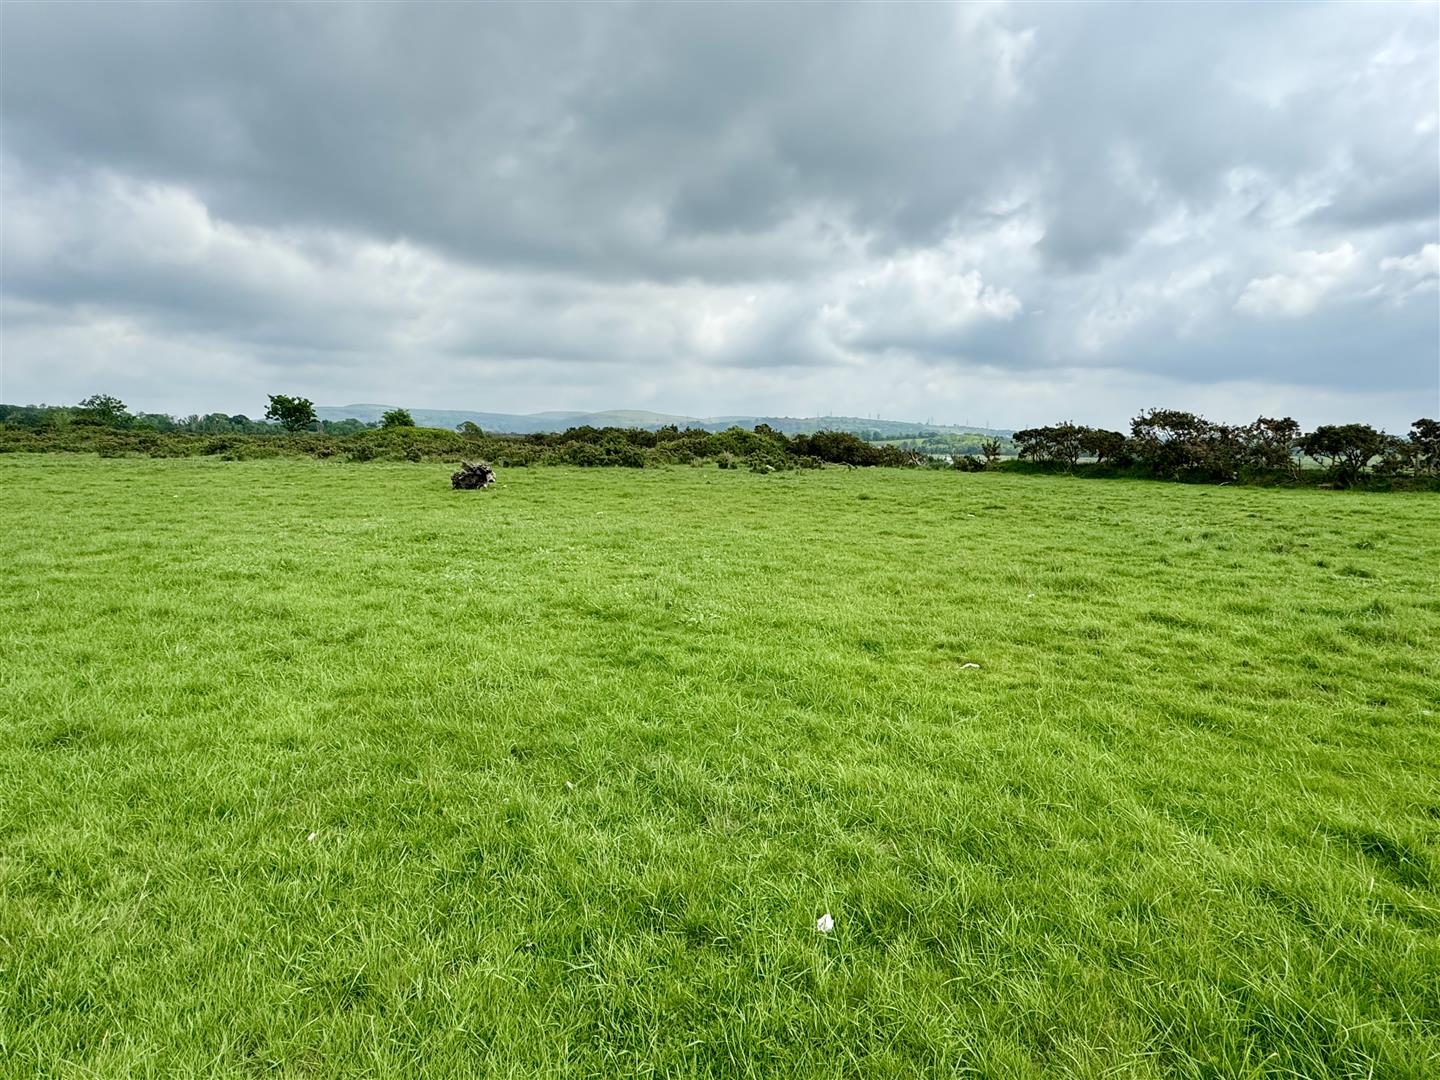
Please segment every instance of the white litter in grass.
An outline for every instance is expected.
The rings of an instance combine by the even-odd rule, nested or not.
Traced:
[[[816,923],[816,928],[819,933],[828,933],[833,929],[834,923],[833,917],[827,912],[820,917]]]
[[[317,837],[317,833],[313,831],[307,835],[307,841],[314,841]]]
[[[565,786],[567,790],[574,790],[576,786],[573,781],[567,780],[565,782]]]
[[[974,662],[967,662],[961,665],[961,669],[979,669],[981,665]]]

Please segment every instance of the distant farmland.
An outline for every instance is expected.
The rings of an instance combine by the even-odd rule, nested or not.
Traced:
[[[1433,1077],[1440,1074],[1440,501],[1432,494],[1276,490],[923,470],[507,469],[490,492],[451,492],[444,464],[177,460],[1,455],[0,792],[0,1074],[19,1076],[805,1076]]]

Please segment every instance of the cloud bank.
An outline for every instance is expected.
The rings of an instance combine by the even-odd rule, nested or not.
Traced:
[[[167,5],[10,3],[3,7],[3,398],[64,401],[103,389],[146,409],[258,411],[266,392],[507,411],[641,406],[695,414],[841,412],[1014,426],[1060,418],[1114,424],[1160,402],[1238,419],[1277,410],[1311,423],[1358,418],[1397,427],[1440,408],[1440,11],[1432,5]]]

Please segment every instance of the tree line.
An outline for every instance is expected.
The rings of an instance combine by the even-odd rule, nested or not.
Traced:
[[[73,406],[0,406],[0,451],[86,451],[109,455],[191,456],[205,454],[230,459],[300,456],[346,460],[452,461],[458,456],[482,457],[502,467],[548,464],[632,467],[707,463],[764,472],[828,465],[983,469],[1033,468],[1091,475],[1119,475],[1202,482],[1274,482],[1324,479],[1343,486],[1376,482],[1434,486],[1440,479],[1440,422],[1419,418],[1404,438],[1361,424],[1323,425],[1306,433],[1294,419],[1261,417],[1245,425],[1226,425],[1180,410],[1153,408],[1132,419],[1129,434],[1067,422],[1016,431],[1008,443],[993,437],[981,440],[978,453],[936,455],[888,442],[871,442],[849,432],[825,431],[788,435],[766,424],[718,431],[670,426],[655,429],[579,426],[552,433],[496,434],[465,421],[455,430],[417,427],[406,409],[392,409],[377,423],[317,420],[313,403],[304,397],[271,394],[264,420],[218,413],[181,418],[130,412],[120,399],[97,393]],[[1013,446],[1021,464],[1001,460]]]
[[[1085,458],[1094,470],[1129,470],[1160,479],[1217,482],[1280,478],[1299,479],[1307,459],[1321,468],[1330,480],[1343,485],[1352,485],[1371,475],[1386,477],[1434,477],[1440,474],[1440,422],[1426,418],[1416,419],[1406,437],[1392,435],[1365,424],[1322,425],[1306,433],[1293,418],[1259,417],[1249,424],[1233,425],[1215,422],[1187,411],[1154,408],[1132,418],[1129,434],[1065,422],[1017,431],[1012,435],[1020,459],[1072,473]]]
[[[336,422],[317,420],[313,402],[300,396],[271,395],[264,420],[218,413],[181,419],[155,414],[132,414],[118,397],[97,394],[73,406],[0,406],[0,451],[91,451],[105,455],[144,454],[152,456],[214,455],[232,460],[301,455],[355,461],[394,460],[452,460],[461,453],[509,466],[540,464],[635,467],[713,462],[721,467],[771,471],[836,464],[856,466],[915,466],[930,460],[916,451],[869,442],[849,432],[825,431],[790,436],[763,423],[750,430],[734,427],[718,432],[672,425],[656,429],[580,426],[554,433],[512,434],[487,433],[469,421],[454,430],[418,427],[406,409],[392,409],[375,425],[353,419]]]
[[[118,396],[96,393],[71,406],[0,404],[0,424],[31,431],[62,431],[72,427],[84,427],[142,432],[204,434],[250,434],[257,435],[304,431],[343,435],[393,426],[416,426],[408,411],[397,409],[386,412],[379,423],[369,423],[353,418],[336,421],[319,420],[309,399],[284,395],[271,395],[264,419],[254,420],[243,414],[208,413],[177,417],[161,413],[132,413]]]

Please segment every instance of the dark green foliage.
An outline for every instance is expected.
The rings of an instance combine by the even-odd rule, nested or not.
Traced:
[[[1122,433],[1064,422],[1059,424],[1016,431],[1012,437],[1020,458],[1072,472],[1082,457],[1088,456],[1098,464],[1107,462],[1121,464],[1128,460],[1126,438]]]
[[[1414,421],[1407,440],[1409,445],[1408,458],[1417,473],[1433,475],[1440,473],[1440,423],[1433,419],[1422,418]]]
[[[1194,414],[1176,410],[1153,409],[1132,420],[1132,436],[1124,451],[1153,476],[1166,479],[1213,481],[1233,481],[1242,477],[1293,476],[1299,468],[1294,451],[1301,431],[1294,419],[1260,417],[1251,424],[1235,426],[1213,422]]]
[[[1238,445],[1232,429],[1209,421],[1200,416],[1179,410],[1152,409],[1132,419],[1130,449],[1134,459],[1155,476],[1166,479],[1234,480],[1238,465]]]
[[[1016,431],[1012,437],[1018,449],[1018,457],[1071,471],[1084,451],[1082,438],[1090,429],[1067,422],[1059,424]]]
[[[1107,463],[1124,464],[1128,462],[1127,439],[1122,433],[1110,430],[1086,427],[1081,429],[1080,442],[1083,453],[1093,458],[1097,464]]]
[[[794,436],[790,442],[791,452],[804,456],[813,457],[826,462],[856,466],[880,466],[899,467],[919,465],[924,462],[925,456],[916,451],[903,449],[892,445],[868,443],[849,432],[833,431],[821,431],[811,434]]]
[[[1013,454],[1017,450],[1008,434],[988,434],[977,432],[929,432],[900,436],[882,436],[880,431],[861,434],[867,441],[880,442],[905,450],[915,451],[924,456],[952,459],[961,455],[983,455],[985,443],[992,441],[1000,443],[1000,455]]]
[[[1297,444],[1301,434],[1301,427],[1294,419],[1259,417],[1252,423],[1236,430],[1241,447],[1241,466],[1252,473],[1280,473],[1294,475],[1299,470],[1299,462],[1296,456]]]
[[[53,426],[52,416],[63,411],[69,418],[69,411],[61,408],[43,405],[33,405],[27,406],[0,404],[0,423],[11,428],[33,431]]]
[[[340,456],[352,461],[395,460],[453,460],[462,446],[499,464],[511,466],[550,463],[633,468],[719,459],[723,455],[760,471],[815,467],[824,463],[873,466],[909,466],[925,462],[925,456],[911,449],[869,443],[850,433],[826,431],[790,438],[769,424],[758,424],[753,431],[734,426],[718,432],[669,425],[656,429],[578,426],[559,433],[489,434],[468,420],[455,431],[416,427],[406,409],[387,411],[379,428],[356,419],[315,422],[312,402],[279,394],[271,397],[266,424],[220,413],[178,419],[154,415],[131,416],[117,399],[92,398],[84,407],[0,406],[0,451],[98,451],[97,432],[106,431],[119,438],[145,431],[174,437],[168,442],[106,442],[106,454],[134,453],[168,457],[207,454]],[[197,434],[233,437],[258,433],[280,441],[266,450],[244,451],[234,442],[214,443],[185,437]],[[320,436],[340,437],[337,442],[318,437],[295,440],[285,436],[308,428]]]
[[[836,465],[901,467],[926,466],[981,472],[988,467],[1021,472],[1060,469],[1085,475],[1151,477],[1203,482],[1300,483],[1331,479],[1347,485],[1365,482],[1379,488],[1433,488],[1440,477],[1440,424],[1427,418],[1415,421],[1406,440],[1360,425],[1323,427],[1306,439],[1295,420],[1261,417],[1241,427],[1219,424],[1180,410],[1151,410],[1132,420],[1132,436],[1068,422],[1014,432],[1013,441],[979,437],[967,451],[924,452],[906,444],[869,442],[850,432],[828,430],[791,436],[766,422],[750,430],[735,426],[718,432],[667,425],[656,429],[579,426],[564,431],[528,434],[488,433],[469,420],[453,431],[392,422],[382,427],[353,418],[309,424],[312,433],[301,436],[281,425],[220,413],[182,417],[129,413],[118,399],[97,395],[74,407],[0,405],[0,453],[61,451],[163,457],[213,455],[231,459],[278,456],[306,456],[357,461],[448,461],[469,453],[508,467],[548,464],[635,468],[714,461],[762,472]],[[1312,454],[1330,470],[1301,469],[1302,454]],[[305,400],[275,397],[272,402],[299,403],[291,422],[303,419]],[[1018,461],[999,460],[1013,446]],[[1361,465],[1358,455],[1368,448],[1370,454]]]
[[[88,422],[107,427],[124,427],[130,418],[126,407],[120,399],[111,395],[95,394],[81,401],[76,408],[76,422]]]
[[[1433,476],[1440,471],[1440,425],[1432,420],[1416,420],[1408,439],[1399,439],[1362,424],[1321,427],[1307,437],[1293,418],[1260,417],[1246,425],[1225,425],[1182,410],[1152,409],[1132,419],[1131,436],[1065,423],[1017,431],[1012,435],[1021,460],[1005,467],[1024,472],[1028,463],[1096,475],[1128,475],[1197,482],[1297,483],[1331,479],[1348,486],[1360,482],[1373,467],[1376,488],[1434,488]],[[1328,467],[1327,471],[1302,470],[1302,456],[1308,456]],[[1084,455],[1093,459],[1093,464],[1079,464]]]
[[[350,418],[345,420],[333,421],[320,420],[319,425],[321,431],[327,434],[342,435],[354,434],[366,430],[372,430],[375,426],[356,419]]]
[[[1353,483],[1367,471],[1373,459],[1382,455],[1395,446],[1390,437],[1366,424],[1347,424],[1343,425],[1323,425],[1299,440],[1299,448],[1306,454],[1327,466],[1334,478],[1343,485]]]
[[[313,402],[306,398],[283,395],[270,395],[266,418],[278,423],[288,431],[294,432],[304,429],[317,422]]]

